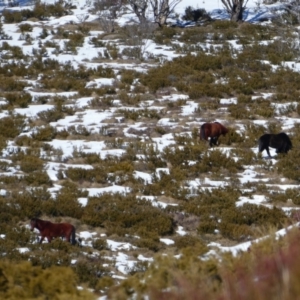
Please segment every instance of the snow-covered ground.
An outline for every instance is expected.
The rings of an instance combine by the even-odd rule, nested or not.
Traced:
[[[35,91],[34,87],[35,83],[28,82],[27,92],[31,94],[34,100],[40,97],[59,95],[74,98],[74,107],[81,108],[75,114],[51,123],[50,125],[60,130],[66,129],[70,126],[83,126],[93,133],[97,133],[108,124],[107,120],[113,117],[118,107],[114,107],[110,109],[101,111],[89,108],[90,97],[77,97],[77,92],[60,93],[50,92],[44,93]],[[35,27],[31,34],[32,43],[24,45],[24,41],[20,40],[20,33],[17,24],[3,24],[4,31],[11,37],[8,44],[21,47],[25,54],[32,55],[34,49],[38,48],[39,36],[42,31],[42,27],[46,25],[55,28],[63,24],[74,23],[80,23],[81,15],[88,15],[88,21],[96,20],[97,16],[89,13],[89,8],[85,0],[72,1],[77,5],[73,15],[69,15],[59,18],[51,18],[47,21],[29,22]],[[79,49],[77,54],[69,54],[63,53],[59,55],[53,53],[53,49],[47,48],[47,58],[55,59],[62,63],[69,62],[76,67],[83,63],[86,67],[93,67],[100,65],[116,69],[125,68],[139,70],[144,73],[148,66],[147,62],[137,64],[110,62],[94,63],[93,58],[99,57],[99,50],[88,43],[88,37],[83,46]],[[54,149],[61,150],[63,161],[71,157],[76,149],[86,153],[97,153],[103,158],[109,156],[120,156],[124,153],[125,149],[108,149],[103,141],[69,140],[60,140],[56,139],[48,142]],[[228,19],[228,15],[220,0],[183,0],[175,7],[175,12],[179,17],[183,15],[186,7],[203,8],[215,19]],[[261,0],[249,0],[245,14],[245,20],[249,22],[256,22],[261,19],[270,19],[274,13],[278,12],[283,4],[264,5]],[[124,251],[134,248],[131,244],[107,240],[111,249],[115,254],[116,268],[125,275],[134,263]],[[55,158],[50,158],[46,165],[46,170],[55,187],[50,190],[53,195],[62,187],[57,183],[59,170],[75,167],[93,168],[89,165],[74,165],[55,162]],[[32,119],[36,118],[38,113],[51,109],[53,105],[41,105],[35,102],[26,108],[15,108],[14,112]],[[110,186],[98,188],[85,188],[91,196],[106,193],[129,193],[130,188],[114,184]],[[225,186],[229,182],[213,180],[208,177],[201,182],[198,178],[187,183],[192,188],[197,189],[203,187],[215,188]],[[178,55],[168,47],[158,47],[153,41],[149,41],[147,51],[158,57],[162,55],[171,60]],[[187,99],[186,105],[182,107],[181,117],[187,117],[192,115],[198,105],[195,101],[188,100],[186,95],[171,95],[167,100]],[[245,166],[245,171],[239,174],[239,180],[243,185],[249,182],[268,181],[259,177],[252,167]],[[166,147],[175,143],[173,134],[166,134],[161,137],[152,138],[152,143],[161,151]],[[265,196],[257,194],[250,197],[241,197],[236,205],[242,205],[246,203],[261,205],[267,205]],[[223,251],[230,251],[235,254],[239,251],[247,250],[252,242],[248,242],[232,247],[224,247],[215,243],[210,246],[217,247]],[[106,78],[97,78],[91,80],[87,85],[110,86],[114,84],[114,79]],[[85,231],[79,233],[84,245],[89,245],[96,233]],[[159,120],[157,126],[176,126],[179,122],[167,117]],[[288,129],[300,120],[286,117],[281,119],[283,123],[283,128]],[[141,178],[146,182],[150,183],[152,179],[151,174],[139,171],[135,171],[134,176]],[[129,13],[124,15],[118,20],[118,24],[125,24],[136,17]],[[8,157],[17,147],[11,142],[3,152],[3,158]],[[147,200],[151,201],[153,205],[163,207],[167,204],[153,197],[148,197]],[[135,137],[134,134],[127,133],[129,128],[140,127],[141,124],[130,124],[124,129],[125,135]],[[236,98],[230,99],[221,99],[220,104],[226,104],[235,103]],[[167,245],[175,243],[167,237],[160,240]],[[177,230],[178,235],[188,234],[180,225]],[[85,207],[88,198],[79,198],[78,201]],[[158,177],[161,172],[169,172],[168,168],[155,170]],[[0,117],[8,116],[8,111],[2,110]],[[292,187],[283,183],[279,188],[284,189]],[[148,136],[139,136],[142,142],[147,141]],[[266,125],[266,120],[259,120],[255,123]],[[148,109],[155,109],[151,102],[148,102]],[[19,171],[12,168],[10,173],[15,174]],[[230,148],[223,147],[222,151],[230,151]],[[141,255],[136,258],[142,260],[146,259]],[[300,64],[294,63],[294,68],[298,68]],[[19,2],[24,8],[26,2]],[[91,32],[96,37],[99,32]],[[274,157],[275,151],[271,150],[271,155]],[[19,251],[26,251],[26,248],[20,248]],[[200,119],[193,121],[198,125]],[[257,153],[257,148],[253,148],[253,152]],[[178,22],[174,18],[171,22]],[[277,233],[282,234],[285,230]],[[163,101],[162,97],[159,101]]]

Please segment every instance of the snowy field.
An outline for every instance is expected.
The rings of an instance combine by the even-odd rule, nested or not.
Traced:
[[[119,99],[114,99],[114,106],[102,110],[90,108],[90,102],[94,97],[80,97],[76,91],[64,92],[38,91],[39,81],[28,81],[25,90],[32,95],[33,103],[25,108],[14,108],[13,112],[22,115],[31,120],[38,118],[38,114],[54,108],[54,104],[38,104],[39,97],[67,96],[71,106],[77,110],[74,114],[50,123],[58,131],[68,130],[70,126],[83,126],[92,134],[97,135],[104,128],[111,126],[108,120],[115,118],[114,128],[121,128],[125,138],[138,138],[141,143],[149,143],[150,139],[146,134],[140,136],[132,131],[146,129],[146,125],[140,122],[122,123],[122,119],[116,117],[118,110],[122,108]],[[45,169],[53,184],[49,190],[54,197],[61,187],[59,175],[69,168],[79,168],[90,169],[94,167],[87,164],[73,164],[67,162],[72,158],[74,151],[81,151],[85,153],[96,153],[103,159],[110,156],[120,157],[125,153],[125,149],[109,149],[103,140],[96,139],[92,140],[54,139],[46,143],[55,149],[61,151],[61,161],[57,161],[57,157],[46,157]],[[163,57],[162,61],[171,60],[179,55],[174,50],[166,46],[159,46],[151,40],[144,42],[148,44],[144,62],[138,63],[111,61],[96,62],[102,49],[94,48],[86,37],[83,47],[78,48],[77,54],[71,53],[53,53],[53,49],[47,47],[45,57],[64,63],[69,62],[76,68],[81,65],[92,68],[99,66],[113,68],[115,72],[124,68],[145,72],[152,66],[147,60],[147,56],[150,52],[154,57]],[[78,6],[73,15],[36,22],[27,22],[33,26],[33,30],[30,34],[32,39],[31,45],[20,39],[20,32],[17,24],[3,24],[3,28],[6,34],[11,36],[11,40],[7,41],[10,45],[22,47],[23,53],[31,57],[35,49],[39,47],[39,37],[45,25],[55,29],[64,24],[79,24],[83,16],[88,16],[87,22],[95,21],[98,17],[89,13],[89,7],[86,1],[71,1]],[[143,105],[150,110],[160,110],[164,101],[176,101],[180,99],[186,99],[186,104],[182,106],[181,111],[176,118],[169,117],[161,118],[155,126],[168,127],[177,127],[183,119],[187,118],[190,127],[198,128],[204,120],[193,116],[198,103],[190,99],[184,94],[177,93],[161,97],[157,101],[148,100],[135,109],[141,109]],[[220,0],[183,0],[176,7],[175,12],[179,17],[183,15],[186,7],[203,8],[215,19],[229,19]],[[128,243],[115,241],[107,238],[108,244],[113,254],[113,258],[119,274],[126,275],[135,262],[126,252],[136,248]],[[278,12],[283,4],[264,5],[258,0],[249,0],[245,14],[245,21],[253,23],[257,22],[261,19],[269,19]],[[109,183],[103,187],[83,187],[82,190],[87,191],[89,197],[100,195],[104,193],[129,193],[132,189],[127,186]],[[208,175],[202,179],[196,178],[186,183],[191,189],[216,188],[230,185],[230,181],[215,180]],[[251,182],[259,182],[268,183],[268,179],[264,178],[256,171],[254,166],[245,166],[244,171],[238,174],[238,179],[241,185]],[[228,247],[216,243],[208,244],[211,248],[209,254],[215,255],[215,249],[222,251],[230,251],[235,255],[240,251],[246,251],[255,240]],[[152,137],[151,141],[157,150],[162,151],[167,147],[176,143],[173,134],[166,134],[159,137]],[[255,193],[248,197],[241,197],[235,205],[240,206],[246,203],[269,206],[265,195]],[[90,230],[78,232],[84,246],[91,247],[93,238],[106,238],[105,234],[101,236]],[[108,78],[91,78],[87,86],[105,87],[114,86],[116,79]],[[10,155],[20,148],[12,140],[2,152],[2,160],[6,160],[11,163]],[[278,117],[282,123],[282,129],[289,131],[295,124],[300,123],[300,119],[289,117]],[[147,184],[152,183],[153,175],[148,172],[134,171],[135,178],[139,178]],[[156,207],[165,207],[169,205],[178,205],[175,203],[166,203],[153,196],[144,196]],[[279,187],[282,191],[299,187],[283,178]],[[133,14],[128,13],[118,19],[119,24],[124,25],[136,18]],[[238,100],[234,97],[230,99],[219,99],[222,105],[234,104]],[[171,237],[164,237],[159,240],[167,246],[174,243]],[[4,174],[17,175],[20,171],[11,164],[10,171]],[[277,160],[275,150],[271,149],[271,155],[270,164],[275,164]],[[189,233],[179,225],[175,232],[182,236]],[[83,207],[87,205],[88,197],[82,197],[77,200]],[[155,172],[156,177],[162,172],[169,173],[169,168],[158,168]],[[35,132],[36,128],[30,128],[21,134],[29,136]],[[9,116],[11,112],[7,110],[1,110],[0,114],[1,118]],[[253,122],[267,127],[268,121],[264,119]],[[222,146],[221,150],[225,153],[230,153],[231,148]],[[293,70],[299,70],[299,63],[293,62]],[[152,260],[139,254],[137,260]],[[277,232],[278,236],[285,234],[287,228]],[[284,208],[287,213],[292,209],[298,209],[293,206]],[[96,36],[102,32],[90,31],[91,36]],[[258,147],[252,147],[253,153],[258,154]],[[171,19],[172,23],[183,22],[179,19]],[[25,2],[20,2],[22,8],[27,7]],[[226,120],[219,118],[214,121],[226,122]],[[5,195],[7,191],[3,189],[0,194]],[[29,250],[25,248],[18,249],[23,252]],[[263,157],[267,160],[267,154],[263,152]],[[271,95],[267,94],[263,96],[267,99]],[[62,40],[57,43],[64,44]]]

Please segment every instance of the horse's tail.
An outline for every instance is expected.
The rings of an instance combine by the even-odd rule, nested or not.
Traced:
[[[71,244],[74,245],[76,244],[76,236],[75,238],[76,230],[74,226],[73,226],[71,234]]]
[[[200,140],[206,140],[204,124],[200,127]]]

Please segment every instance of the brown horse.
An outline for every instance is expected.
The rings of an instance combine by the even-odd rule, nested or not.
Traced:
[[[53,238],[58,237],[64,237],[69,243],[70,241],[72,245],[76,245],[75,232],[75,227],[72,225],[68,223],[53,223],[49,221],[45,221],[37,218],[32,218],[30,222],[30,226],[31,226],[30,230],[33,231],[35,227],[37,229],[40,231],[41,238],[39,242],[40,243],[42,243],[45,237],[46,237],[49,243],[50,243]]]
[[[210,142],[209,144],[210,146],[217,145],[218,137],[219,139],[220,135],[224,135],[224,136],[228,133],[228,129],[224,126],[218,122],[213,122],[215,123],[204,123],[200,128],[200,140],[206,140],[207,142],[208,138],[210,138]]]

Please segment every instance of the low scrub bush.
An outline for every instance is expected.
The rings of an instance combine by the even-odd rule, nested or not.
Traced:
[[[93,248],[100,251],[103,250],[108,250],[109,248],[109,247],[106,240],[105,239],[101,239],[99,238],[97,239],[93,239],[92,244]]]
[[[33,28],[31,24],[27,23],[22,23],[24,24],[20,24],[19,27],[19,28],[22,33],[27,32],[32,32]]]
[[[24,181],[29,185],[31,185],[39,187],[43,186],[43,185],[51,187],[52,185],[52,183],[47,173],[44,171],[37,170],[37,171],[27,174],[29,175],[24,176]]]
[[[83,182],[85,181],[93,183],[99,183],[103,184],[107,183],[108,177],[108,170],[105,170],[105,168],[100,166],[92,169],[76,168],[68,168],[65,172],[66,176],[70,179],[75,182]]]
[[[29,262],[14,263],[2,260],[0,263],[0,268],[2,271],[2,288],[0,292],[1,297],[6,298],[16,298],[29,299],[42,297],[55,298],[60,298],[85,299],[94,299],[94,296],[86,290],[78,290],[77,288],[78,282],[75,274],[71,268],[66,267],[52,266],[46,269],[42,269],[41,267],[34,266]],[[15,288],[21,284],[22,288]]]
[[[143,237],[136,240],[135,241],[133,244],[138,247],[148,249],[154,252],[158,252],[161,247],[158,235],[153,237]]]
[[[282,192],[276,192],[270,193],[269,198],[268,196],[269,200],[270,201],[276,204],[277,203],[285,203],[289,200],[291,200],[295,205],[299,205],[300,203],[300,193],[298,189],[289,188]]]
[[[14,116],[5,117],[0,119],[0,129],[1,135],[5,137],[6,138],[14,138],[20,134],[25,126],[25,121],[24,116],[18,115],[12,115]]]
[[[102,196],[96,197],[90,197],[87,205],[84,210],[84,213],[82,217],[82,221],[91,226],[98,226],[113,229],[119,226],[124,229],[128,233],[135,233],[142,228],[145,228],[146,232],[151,233],[155,233],[158,235],[165,235],[173,232],[173,223],[170,217],[160,209],[153,207],[151,203],[145,200],[137,200],[133,195],[124,196],[117,194],[112,195],[108,194],[103,194]]]
[[[66,2],[64,1],[59,1],[54,4],[47,4],[40,2],[36,2],[32,10],[30,9],[24,9],[16,11],[15,10],[5,9],[3,11],[4,22],[7,23],[19,23],[30,18],[36,18],[40,20],[44,20],[50,17],[50,16],[57,17],[61,17],[61,16],[69,14],[68,10],[66,7]]]
[[[34,217],[39,216],[42,214],[43,210],[43,203],[42,198],[38,198],[34,197],[31,193],[27,192],[19,193],[14,192],[11,196],[11,200],[9,197],[9,200],[11,204],[11,214],[17,216],[21,219],[31,218]]]
[[[237,22],[230,21],[224,20],[218,20],[214,22],[213,21],[212,25],[214,29],[219,29],[219,30],[221,29],[222,31],[230,28],[237,28],[238,26]]]
[[[47,125],[47,126],[39,128],[32,134],[32,138],[35,140],[40,141],[50,141],[55,138],[57,133],[55,128],[51,126]]]
[[[28,104],[30,104],[32,100],[32,96],[30,94],[26,93],[18,93],[14,92],[16,93],[9,93],[5,94],[5,97],[7,101],[9,106],[18,106],[24,108],[28,107]]]
[[[300,181],[300,171],[298,167],[297,166],[297,162],[300,157],[300,152],[297,148],[292,150],[293,154],[289,153],[287,155],[283,155],[279,156],[281,157],[278,161],[275,166],[275,169],[285,177],[294,180],[298,182]]]
[[[260,227],[281,229],[287,221],[287,217],[281,209],[275,207],[271,209],[263,206],[259,206],[251,204],[245,204],[242,206],[240,206],[234,209],[224,210],[221,217],[222,221],[220,225],[220,230],[223,236],[239,241],[248,239],[255,236],[255,231],[253,230],[254,224],[257,228]]]
[[[230,114],[232,118],[240,120],[247,119],[251,118],[251,114],[249,110],[245,105],[233,104],[228,107],[228,111]]]
[[[35,171],[41,171],[43,168],[43,161],[38,157],[29,155],[25,155],[22,159],[20,163],[20,168],[23,172],[27,173],[31,173]]]
[[[171,27],[163,26],[160,30],[156,31],[154,35],[154,41],[159,44],[169,44],[172,38],[176,35],[177,31],[177,29],[173,27]]]
[[[66,99],[58,97],[54,97],[53,101],[55,102],[55,107],[52,109],[51,109],[44,111],[38,113],[39,118],[45,122],[47,123],[54,122],[62,118],[66,115],[74,115],[75,111],[74,108],[64,105],[63,104],[63,103]]]
[[[134,81],[135,80],[139,79],[140,76],[139,73],[133,70],[123,70],[121,76],[121,82],[129,85],[132,85]]]
[[[89,105],[93,108],[100,108],[105,109],[113,106],[114,102],[114,100],[110,97],[100,97],[98,96],[89,101]],[[106,94],[106,91],[105,92]]]
[[[141,101],[141,95],[137,94],[131,94],[124,91],[120,91],[118,95],[119,99],[122,101],[123,105],[128,105],[132,106],[135,105],[137,106]],[[123,109],[122,111],[124,111]]]
[[[115,286],[109,290],[109,297],[113,298],[120,294],[124,298],[128,298],[133,293],[141,298],[148,296],[152,299],[189,299],[192,297],[199,299],[247,299],[247,295],[254,295],[255,298],[281,298],[292,299],[298,295],[299,291],[298,278],[299,264],[295,264],[295,260],[299,259],[298,242],[299,244],[299,233],[293,233],[279,240],[272,237],[253,245],[248,252],[244,252],[234,256],[230,254],[221,254],[220,263],[215,259],[211,258],[200,259],[196,252],[191,252],[187,255],[183,255],[178,258],[171,255],[158,256],[154,260],[148,267],[146,271],[137,280],[133,277],[128,278],[119,285]],[[286,283],[282,279],[284,275],[288,271],[290,280]],[[289,296],[283,296],[286,288],[289,292]],[[253,281],[253,278],[264,278],[264,280]],[[178,290],[180,290],[180,296],[178,296]]]
[[[130,119],[136,121],[139,119],[144,118],[155,119],[159,120],[160,118],[160,116],[157,110],[151,110],[145,109],[139,110],[141,109],[135,110],[131,110],[121,109],[117,112],[121,114],[127,119]]]
[[[7,101],[7,105],[3,106],[7,106],[8,108],[12,108],[14,104],[20,107],[27,107],[27,106],[31,101],[31,96],[28,94],[21,91],[25,88],[25,83],[15,79],[16,78],[1,76],[1,80],[0,87],[1,91],[6,92],[8,93],[3,95],[5,97]]]
[[[174,245],[179,249],[197,247],[197,245],[199,245],[203,246],[203,249],[207,250],[203,242],[199,237],[193,236],[189,234],[190,235],[179,236],[174,239]],[[205,252],[204,250],[203,254]]]
[[[80,219],[83,213],[83,206],[79,203],[78,198],[81,197],[86,197],[88,192],[79,190],[77,186],[73,183],[69,181],[64,181],[63,186],[58,193],[56,199],[50,200],[52,201],[47,201],[45,208],[46,214],[54,216],[68,216],[74,218]]]
[[[209,172],[217,173],[221,171],[219,170],[225,169],[229,171],[231,173],[236,173],[239,171],[243,170],[243,166],[240,161],[236,161],[228,155],[224,153],[217,149],[216,150],[204,153],[204,154],[201,158],[201,160],[199,166],[199,171],[204,173]]]
[[[90,130],[86,128],[86,127],[82,125],[77,125],[79,126],[70,126],[67,128],[67,132],[68,131],[70,135],[81,136],[86,137],[90,135],[91,134]]]
[[[108,268],[105,265],[108,263],[101,257],[91,257],[85,256],[87,257],[81,257],[76,263],[73,268],[73,269],[77,276],[80,282],[84,283],[90,287],[91,288],[95,289],[99,282],[99,281],[102,277],[106,277],[109,275],[111,275]]]
[[[82,47],[84,42],[84,35],[81,33],[71,33],[73,34],[69,34],[68,37],[69,40],[65,42],[65,50],[66,52],[77,53],[77,49],[78,47]]]

